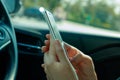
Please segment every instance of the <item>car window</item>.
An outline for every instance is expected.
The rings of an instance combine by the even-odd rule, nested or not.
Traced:
[[[78,29],[75,27],[90,27],[104,29],[116,31],[120,31],[120,0],[22,0],[22,6],[18,13],[17,13],[14,15],[12,15],[12,21],[15,23],[20,23],[31,24],[29,23],[40,26],[44,21],[41,14],[39,12],[38,8],[42,6],[43,7],[44,7],[53,13],[55,19],[58,25],[58,26],[67,27],[74,27],[74,29]]]

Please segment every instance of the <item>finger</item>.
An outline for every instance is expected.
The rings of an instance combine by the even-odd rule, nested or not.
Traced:
[[[83,55],[82,53],[78,53],[80,54],[76,54],[71,60],[71,63],[74,64],[78,64],[82,62],[84,60]]]
[[[46,73],[47,80],[53,80],[51,75],[46,65],[44,64],[40,65],[44,68],[44,72]]]
[[[46,73],[47,80],[52,80],[51,77],[47,74]]]
[[[47,80],[51,80],[50,77],[50,76],[46,67],[45,68],[45,64],[42,64],[41,67],[44,68],[44,73],[45,71]]]
[[[45,68],[45,64],[41,64],[41,67],[44,68]]]
[[[50,46],[49,47],[45,46],[45,47],[42,47],[42,49],[44,53],[45,51],[48,51],[47,53],[49,54],[44,54],[44,63],[48,65],[51,64],[57,61],[56,59],[56,53],[55,53],[55,45],[54,45],[54,40],[52,38],[50,38]],[[48,51],[49,50],[49,51]]]
[[[45,72],[46,74],[47,80],[53,80],[52,77],[52,76],[48,70],[47,67]]]
[[[58,39],[57,41],[56,39],[55,44],[56,54],[57,54],[60,61],[61,62],[66,63],[67,61],[67,56],[64,52],[62,47]]]
[[[45,46],[44,46],[41,48],[42,52],[46,53],[49,49],[49,47]]]
[[[46,46],[49,46],[50,44],[50,40],[45,40],[44,42]]]
[[[50,38],[50,42],[49,53],[54,56],[56,55],[55,52],[56,52],[55,49],[55,44],[53,38]]]
[[[49,52],[44,54],[44,64],[48,65],[46,66],[51,66],[53,64],[57,61],[56,58],[56,56],[52,53],[49,51]]]
[[[64,43],[64,46],[68,54],[69,58],[71,58],[77,54],[78,51],[79,50],[74,47],[66,43]]]
[[[67,50],[71,50],[72,48],[73,47],[69,44],[65,42],[64,41],[64,45],[66,49]]]
[[[50,39],[50,34],[46,34],[46,37],[49,41]]]

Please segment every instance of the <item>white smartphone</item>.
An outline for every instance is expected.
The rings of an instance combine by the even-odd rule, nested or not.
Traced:
[[[50,32],[50,33],[52,37],[52,38],[56,40],[56,39],[60,41],[60,42],[64,42],[63,41],[60,34],[58,29],[54,18],[52,14],[53,13],[51,13],[47,10],[42,7],[40,7],[39,10],[43,15],[43,17],[44,17],[46,22],[47,22]]]
[[[67,51],[64,46],[64,43],[58,29],[54,18],[52,14],[53,13],[51,13],[47,10],[42,7],[39,8],[40,13],[42,13],[43,17],[44,17],[46,22],[47,22],[50,32],[51,36],[55,41],[56,39],[60,41],[62,48],[64,52],[66,58],[73,72],[76,79],[77,80],[78,80],[78,77],[75,70],[69,60],[68,56]]]

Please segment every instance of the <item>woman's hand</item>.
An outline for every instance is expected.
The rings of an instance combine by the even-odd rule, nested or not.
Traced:
[[[46,46],[42,47],[42,51],[45,52],[44,61],[45,59],[44,63],[45,62],[43,65],[46,73],[48,77],[49,75],[50,77],[50,78],[56,75],[53,74],[55,74],[57,75],[55,79],[56,80],[58,80],[59,77],[61,77],[60,80],[75,80],[73,76],[73,78],[70,77],[74,75],[73,74],[69,74],[69,73],[73,73],[72,72],[69,66],[68,67],[68,62],[66,60],[65,55],[64,55],[62,50],[61,49],[60,51],[61,47],[59,43],[59,41],[55,41],[55,43],[50,40],[51,39],[49,34],[47,35],[46,36],[48,40],[45,40],[45,45]],[[79,50],[74,47],[70,46],[69,44],[65,43],[65,47],[68,53],[69,58],[72,64],[76,70],[77,74],[79,78],[79,80],[97,80],[97,77],[95,71],[93,62],[91,58],[92,57],[88,57],[90,56],[84,54]],[[49,63],[53,62],[49,60],[53,60],[52,59],[48,59],[50,58],[51,53],[52,54],[54,54],[54,61],[58,62],[61,64],[54,64],[56,66],[53,67],[53,65],[53,64],[48,64],[50,65],[48,66],[52,66],[52,67],[50,67],[46,68],[45,65],[47,62],[48,60],[49,62]],[[46,70],[47,69],[53,70],[56,69],[57,67],[57,70],[51,72],[55,72],[53,73],[49,73],[52,71]],[[47,57],[46,58],[46,54],[47,56],[49,55],[49,58]],[[56,71],[58,70],[62,70],[60,71]],[[59,75],[56,74],[57,72]],[[62,73],[64,73],[65,71],[65,74]],[[67,76],[64,75],[66,75],[67,73]],[[60,56],[61,54],[61,58]],[[64,74],[62,75],[60,74]],[[54,46],[55,45],[57,46]]]
[[[68,61],[62,49],[60,42],[57,40],[52,40],[51,38],[47,38],[49,39],[46,43],[45,41],[46,45],[47,46],[44,46],[42,50],[45,52],[44,57],[44,64],[41,66],[43,67],[45,72],[47,76],[47,79],[50,80],[77,80],[76,76],[77,74],[76,75],[74,74],[72,69],[69,65]]]
[[[79,50],[74,47],[70,46],[69,44],[65,43],[65,47],[68,53],[69,58],[72,64],[76,70],[77,74],[79,78],[79,80],[97,80],[97,76],[95,71],[93,61],[91,57],[87,55],[86,55]]]

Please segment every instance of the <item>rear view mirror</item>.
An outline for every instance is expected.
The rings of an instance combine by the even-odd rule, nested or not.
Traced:
[[[9,13],[14,13],[18,11],[20,7],[20,0],[1,0],[4,5],[7,9]]]

